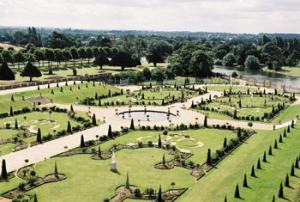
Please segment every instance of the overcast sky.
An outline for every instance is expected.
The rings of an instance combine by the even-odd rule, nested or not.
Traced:
[[[147,30],[172,31],[210,31],[246,33],[274,32],[291,33],[300,33],[300,0],[0,0],[0,25],[13,26],[59,27],[66,28],[106,29]]]

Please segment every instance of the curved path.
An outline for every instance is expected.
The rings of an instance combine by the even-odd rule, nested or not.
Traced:
[[[124,119],[119,115],[117,113],[130,110],[128,106],[103,108],[78,105],[73,105],[74,110],[95,114],[97,119],[104,121],[104,124],[54,140],[19,151],[8,154],[0,157],[0,164],[4,158],[6,161],[8,171],[13,171],[29,164],[36,163],[61,153],[79,146],[81,135],[84,136],[85,141],[98,139],[99,136],[106,135],[108,130],[108,126],[112,124],[112,130],[121,130],[121,127],[129,127],[131,120],[129,119]],[[207,100],[211,94],[212,99],[216,96],[221,96],[223,92],[211,91],[208,93],[188,100],[184,103],[177,103],[167,106],[146,106],[147,110],[169,111],[176,115],[178,112],[178,116],[170,121],[167,120],[163,121],[151,121],[151,116],[149,121],[145,121],[135,122],[136,127],[138,124],[151,126],[155,125],[160,126],[162,125],[167,126],[171,126],[183,123],[188,124],[198,122],[201,124],[204,120],[204,115],[194,111],[185,109],[190,107],[192,102],[196,103],[201,101],[201,99]],[[208,125],[217,124],[221,125],[228,124],[238,127],[249,128],[248,123],[244,121],[226,120],[208,119]],[[273,124],[257,123],[255,122],[251,128],[253,129],[266,130],[273,130]],[[63,108],[69,109],[71,105],[53,104],[49,104],[46,106],[54,105]],[[135,106],[130,109],[133,110],[144,110],[144,106]],[[131,90],[136,90],[136,87],[122,87]],[[284,127],[286,126],[283,124],[277,128]],[[28,163],[24,163],[26,159]]]

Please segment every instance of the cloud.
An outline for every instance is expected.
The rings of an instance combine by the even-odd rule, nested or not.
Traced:
[[[1,10],[0,25],[38,26],[47,27],[66,27],[92,29],[125,29],[148,30],[161,30],[168,31],[172,30],[189,31],[217,31],[247,33],[270,32],[289,32],[300,33],[300,17],[298,13],[300,9],[300,1],[296,0],[188,0],[149,0],[145,1],[141,0],[50,0],[0,0]]]

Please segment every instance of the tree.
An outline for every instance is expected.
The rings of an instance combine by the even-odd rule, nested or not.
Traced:
[[[92,123],[94,126],[97,125],[97,122],[95,114],[93,114],[92,121]]]
[[[45,58],[48,62],[48,73],[49,75],[53,74],[52,68],[51,65],[51,61],[54,61],[55,59],[55,55],[53,50],[51,49],[47,49],[49,48],[45,49],[45,55],[44,53]]]
[[[208,149],[207,156],[207,164],[211,166],[212,164],[211,151],[212,150]]]
[[[263,162],[267,162],[267,157],[266,152],[264,152],[263,157]]]
[[[15,76],[13,72],[8,66],[7,62],[3,62],[1,66],[0,67],[0,80],[15,80]]]
[[[13,116],[14,114],[13,107],[11,105],[10,110],[10,116]]]
[[[293,162],[291,169],[290,175],[293,176],[295,176],[295,169],[294,164]]]
[[[130,189],[130,184],[128,171],[126,175],[126,180],[125,187],[126,189]]]
[[[240,198],[239,186],[237,183],[234,196],[236,198]]]
[[[227,138],[226,137],[224,138],[223,147],[224,149],[227,148]]]
[[[158,147],[161,148],[162,147],[162,143],[160,134],[159,133],[158,140]]]
[[[8,175],[6,166],[6,162],[3,158],[2,163],[1,178],[1,179],[6,180],[8,180]]]
[[[21,63],[25,61],[25,58],[22,52],[21,51],[17,51],[17,52],[13,54],[14,61],[17,62],[18,68],[19,70],[20,66],[20,62]]]
[[[153,63],[156,68],[157,64],[157,63],[164,62],[164,61],[169,54],[171,53],[173,48],[172,45],[165,41],[161,40],[155,40],[151,41],[147,49],[147,51],[146,58],[149,63]]]
[[[54,31],[49,37],[47,42],[48,46],[52,48],[56,48],[61,49],[69,47],[76,45],[75,40],[72,38],[61,33]]]
[[[125,69],[125,67],[136,66],[133,61],[132,56],[129,52],[126,52],[122,50],[119,51],[115,54],[113,55],[111,60],[110,63],[111,66],[120,66],[123,71]]]
[[[112,139],[113,138],[112,129],[111,125],[109,125],[108,132],[108,137]]]
[[[36,49],[34,53],[35,57],[39,64],[40,67],[40,61],[42,61],[46,58],[45,57],[44,51],[43,51],[40,49]],[[42,64],[43,66],[43,63]]]
[[[248,175],[244,174],[243,187],[249,188],[248,187],[247,176]]]
[[[67,132],[70,133],[72,132],[72,129],[70,121],[68,121],[67,128]]]
[[[252,166],[251,171],[251,175],[252,177],[256,177],[254,166]]]
[[[236,61],[235,56],[231,53],[229,53],[223,57],[223,62],[221,63],[225,66],[234,66],[234,64]]]
[[[260,159],[259,157],[257,164],[257,169],[261,169],[261,164]]]
[[[2,53],[2,58],[4,62],[9,63],[13,63],[14,61],[14,59],[12,55],[11,51],[7,50],[3,50]]]
[[[131,119],[130,129],[133,130],[135,129],[134,122],[134,121],[135,120]]]
[[[161,185],[160,184],[158,193],[157,198],[157,202],[163,202],[162,193]]]
[[[58,166],[57,168],[57,163],[55,160],[54,170],[54,174],[57,179],[59,177]]]
[[[247,69],[254,70],[258,70],[260,67],[260,63],[257,57],[253,56],[254,55],[249,55],[246,60],[244,64]]]
[[[162,161],[162,163],[165,167],[166,163],[165,154],[163,154]]]
[[[273,155],[272,148],[270,145],[268,154],[271,156]]]
[[[25,67],[21,73],[21,76],[24,77],[28,77],[30,78],[30,82],[31,82],[33,77],[41,77],[42,75],[39,69],[30,62],[28,62]]]
[[[279,199],[280,198],[284,198],[284,192],[282,183],[281,182],[278,194]]]
[[[16,129],[20,128],[18,126],[18,121],[19,120],[15,119],[15,129]]]
[[[42,139],[41,130],[42,129],[38,128],[37,135],[37,141],[38,143],[42,143]]]
[[[84,137],[85,136],[81,135],[80,148],[86,147],[85,146]]]
[[[33,202],[38,202],[37,196],[35,192]]]
[[[275,140],[274,147],[276,149],[278,149],[278,145],[277,140]]]
[[[286,187],[290,187],[289,179],[289,175],[287,173],[285,181],[285,185]]]
[[[205,114],[204,121],[204,127],[207,127],[208,125],[207,120],[207,116]]]
[[[86,52],[85,48],[81,47],[82,48],[79,48],[78,52],[79,56],[81,59],[81,67],[83,63],[83,59],[86,58]]]
[[[105,54],[104,50],[102,49],[100,49],[100,51],[96,56],[94,62],[94,64],[100,66],[101,71],[103,67],[103,65],[105,65],[109,64],[109,61]]]
[[[191,59],[189,63],[189,67],[191,72],[193,72],[195,77],[200,78],[206,77],[211,75],[213,67],[213,60],[211,57],[201,50],[198,50],[194,52],[193,51]]]

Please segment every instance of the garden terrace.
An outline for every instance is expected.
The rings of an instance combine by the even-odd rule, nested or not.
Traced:
[[[300,142],[299,133],[300,129],[299,124],[292,128],[290,133],[286,132],[286,137],[284,137],[284,129],[275,131],[258,131],[256,135],[247,140],[246,144],[241,145],[234,153],[226,158],[214,169],[209,174],[205,176],[183,195],[178,201],[188,201],[192,200],[205,201],[223,201],[226,195],[228,201],[271,201],[274,195],[276,201],[297,201],[299,198],[299,191],[300,185],[299,181],[300,169],[294,168],[295,176],[291,176],[291,170],[292,164],[296,165],[296,160],[300,153],[299,146]],[[278,198],[279,189],[281,181],[283,184],[285,199]],[[235,198],[234,194],[237,183],[239,186],[241,199]],[[290,187],[285,187],[285,182],[287,173],[289,175]],[[247,176],[248,188],[243,186],[244,177],[245,173]],[[251,177],[251,169],[253,165],[256,177]],[[258,159],[260,159],[262,169],[257,168]],[[274,148],[275,140],[277,141],[278,149]],[[265,151],[267,163],[263,161]],[[272,155],[269,154],[270,146],[272,149]],[[282,137],[282,143],[280,143],[280,134]]]
[[[118,88],[107,85],[101,83],[103,82],[84,82],[80,83],[76,83],[71,85],[67,83],[63,85],[61,84],[51,88],[40,89],[37,86],[37,90],[17,93],[5,95],[2,95],[0,101],[0,113],[8,115],[10,114],[10,111],[17,111],[21,110],[26,107],[31,108],[34,102],[36,105],[40,104],[44,104],[52,102],[58,103],[69,104],[74,104],[79,103],[87,97],[93,97],[97,95],[97,97],[104,97],[111,96],[122,92]]]
[[[66,112],[67,110],[56,108],[50,108],[52,109],[44,108],[40,109],[36,108],[31,110],[26,113],[15,115],[0,119],[0,140],[1,138],[0,151],[1,151],[0,155],[6,154],[16,150],[24,149],[30,145],[34,145],[42,142],[51,140],[58,137],[72,133],[92,126],[90,117],[83,113]],[[38,141],[37,135],[40,129],[40,142],[36,142]]]
[[[204,101],[199,104],[198,107],[193,107],[209,113],[210,112],[223,114],[224,116],[228,116],[234,119],[242,120],[261,121],[269,121],[286,109],[292,104],[295,99],[295,96],[283,95],[279,95],[260,91],[251,93],[248,89],[246,93],[238,93],[230,91],[224,91],[224,97],[219,97],[213,100]]]
[[[200,89],[191,88],[174,86],[156,86],[154,87],[142,87],[142,90],[131,92],[127,92],[120,96],[108,97],[103,98],[99,97],[88,98],[80,104],[85,104],[102,106],[135,105],[164,105],[171,104],[177,102],[182,102],[188,99],[204,93],[206,92],[200,88]]]
[[[175,147],[183,153],[192,153],[191,157],[187,156],[186,164],[188,168],[194,164],[204,164],[207,157],[207,149],[210,148],[213,153],[223,148],[225,138],[230,142],[238,137],[234,130],[223,130],[208,128],[194,130],[178,131],[131,131],[127,134],[116,136],[111,140],[107,137],[101,137],[101,145],[79,148],[56,157],[37,164],[33,167],[35,176],[46,176],[53,173],[55,163],[56,161],[59,173],[65,175],[66,179],[62,181],[40,186],[27,193],[31,195],[36,192],[41,200],[46,201],[57,200],[55,201],[84,200],[94,201],[97,198],[103,200],[107,198],[113,197],[117,188],[125,184],[127,172],[128,173],[131,185],[138,188],[143,194],[146,189],[152,189],[156,193],[159,185],[157,183],[159,180],[164,191],[175,189],[182,189],[190,187],[194,184],[194,179],[191,175],[191,170],[176,167],[166,170],[153,167],[161,162],[164,157],[167,163],[176,157],[176,151],[174,154],[172,147]],[[111,151],[116,151],[117,173],[110,171],[111,165]],[[0,186],[6,184],[4,188],[7,192],[13,187],[11,184],[15,184],[15,177],[6,182],[0,182]],[[77,182],[84,178],[88,185],[83,187]],[[161,138],[162,147],[158,147],[159,135]],[[94,158],[99,157],[99,147],[104,158]],[[79,195],[74,194],[79,188],[81,191]],[[53,193],[50,197],[47,193]],[[105,182],[107,183],[98,183],[99,181]],[[147,168],[147,173],[143,172]]]

